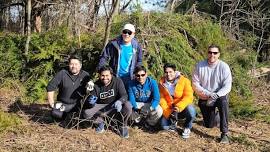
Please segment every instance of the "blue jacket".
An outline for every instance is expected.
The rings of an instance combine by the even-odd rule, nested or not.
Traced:
[[[137,102],[151,103],[151,105],[155,110],[157,106],[158,106],[160,101],[160,97],[158,85],[156,80],[152,79],[151,77],[147,77],[145,83],[142,85],[138,82],[135,80],[133,80],[129,83],[128,90],[129,101],[131,102],[133,108],[136,109],[137,109]]]
[[[98,64],[98,69],[105,65],[109,65],[113,70],[113,71],[116,75],[117,76],[119,69],[119,62],[120,58],[119,57],[121,53],[120,44],[123,44],[123,40],[121,34],[120,36],[113,40],[112,40],[107,44],[100,57],[99,66]],[[142,64],[142,51],[141,47],[138,42],[134,37],[131,42],[131,44],[133,48],[133,52],[130,70],[130,78],[134,77],[133,76],[133,72],[135,67]]]

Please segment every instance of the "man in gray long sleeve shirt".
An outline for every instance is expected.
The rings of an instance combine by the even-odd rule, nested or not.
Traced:
[[[230,69],[228,65],[224,62],[219,59],[220,54],[220,50],[219,46],[212,45],[208,47],[208,59],[203,61],[199,62],[196,66],[193,73],[192,82],[193,88],[195,92],[199,97],[199,106],[203,116],[204,124],[206,127],[211,128],[217,125],[220,116],[221,143],[228,143],[229,141],[227,136],[228,130],[228,95],[231,90],[232,82],[232,78]],[[216,106],[218,109],[218,113],[216,113]]]

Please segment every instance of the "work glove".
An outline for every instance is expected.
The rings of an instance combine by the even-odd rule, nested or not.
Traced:
[[[212,93],[210,94],[210,98],[211,98],[215,100],[216,100],[220,97],[216,94],[218,93]]]
[[[122,109],[122,102],[119,100],[117,100],[112,106],[113,108],[117,110],[117,112],[120,112]]]
[[[91,80],[87,83],[86,87],[86,91],[87,93],[91,92],[94,88],[94,84],[92,80]]]
[[[65,107],[63,103],[59,102],[57,103],[55,103],[54,108],[57,109],[62,112],[65,111]]]
[[[216,101],[219,97],[216,93],[211,93],[209,99],[207,100],[207,104],[205,105],[209,106],[213,106]]]
[[[93,106],[94,106],[97,101],[98,97],[93,95],[90,95],[87,100],[90,105]]]
[[[151,112],[150,107],[144,106],[141,108],[140,114],[141,113],[143,117],[145,117]]]

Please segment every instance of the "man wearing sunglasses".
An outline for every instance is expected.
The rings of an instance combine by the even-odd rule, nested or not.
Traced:
[[[220,55],[220,47],[216,45],[212,45],[208,47],[208,58],[205,60],[198,63],[195,68],[193,74],[192,80],[193,88],[195,92],[198,96],[199,100],[198,104],[202,113],[205,127],[210,128],[220,125],[221,136],[220,143],[229,143],[228,135],[228,95],[231,90],[232,82],[232,77],[229,65],[219,59]],[[218,111],[219,112],[215,111],[217,106]]]
[[[178,71],[176,71],[176,67],[174,64],[168,63],[164,65],[164,77],[162,77],[159,83],[159,89],[161,97],[160,100],[160,104],[163,110],[163,116],[161,120],[161,125],[164,130],[167,130],[174,131],[176,128],[178,120],[182,118],[185,118],[184,129],[182,133],[182,138],[186,139],[190,137],[191,130],[193,121],[195,120],[196,115],[196,111],[193,105],[192,106],[193,98],[193,91],[192,89],[190,80],[188,79]]]
[[[133,118],[136,123],[140,123],[142,119],[140,118],[145,118],[146,122],[145,121],[144,126],[148,128],[151,126],[155,126],[161,117],[162,115],[162,109],[159,104],[160,98],[160,96],[157,81],[147,75],[146,68],[143,66],[137,66],[134,71],[135,77],[135,79],[130,82],[128,89],[129,101],[131,102],[133,110]]]
[[[99,66],[98,64],[98,69],[103,66],[105,65],[109,65],[113,70],[114,74],[122,79],[124,83],[126,88],[127,88],[128,82],[132,79],[134,69],[137,65],[141,65],[142,63],[142,51],[141,47],[136,39],[134,38],[135,34],[135,29],[134,25],[130,24],[125,24],[121,32],[122,32],[120,36],[119,36],[113,40],[112,40],[107,44],[100,57]]]

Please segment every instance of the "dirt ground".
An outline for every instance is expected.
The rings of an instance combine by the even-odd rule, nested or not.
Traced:
[[[130,137],[127,140],[122,138],[112,131],[108,130],[102,134],[98,134],[91,128],[77,128],[76,126],[68,129],[59,126],[59,123],[51,121],[49,114],[49,107],[44,104],[39,104],[25,105],[15,102],[16,96],[15,94],[6,93],[6,91],[0,90],[0,106],[6,112],[18,114],[24,121],[19,130],[10,131],[5,133],[0,136],[0,151],[44,151],[48,152],[69,151],[138,151],[146,151],[144,152],[155,151],[161,152],[166,151],[184,151],[191,152],[204,151],[208,152],[217,151],[270,151],[270,124],[253,120],[234,120],[229,122],[229,128],[231,141],[230,144],[225,145],[218,142],[220,133],[218,128],[209,129],[202,127],[202,119],[198,117],[193,126],[191,137],[187,140],[183,140],[181,137],[182,128],[180,123],[178,132],[167,132],[163,131],[153,132],[147,132],[142,129],[137,127],[129,128]],[[261,89],[258,87],[253,90],[255,94],[258,105],[270,106],[269,102],[270,92],[269,85],[265,85],[268,87]]]

